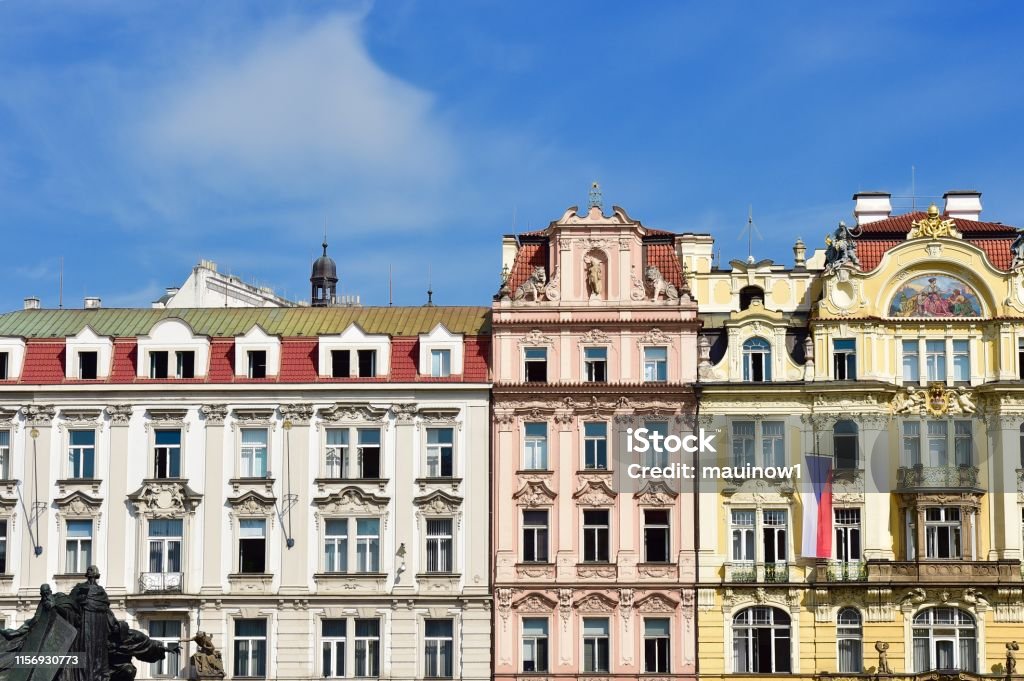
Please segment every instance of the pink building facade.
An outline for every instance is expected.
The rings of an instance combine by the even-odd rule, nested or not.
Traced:
[[[666,434],[686,435],[694,429],[698,312],[679,264],[680,236],[646,227],[616,207],[606,216],[593,196],[590,209],[581,215],[574,206],[544,230],[504,238],[505,282],[493,305],[493,531],[495,606],[494,679],[690,678],[696,674],[694,500],[692,488],[655,481],[627,481],[624,476],[627,429],[643,427]]]

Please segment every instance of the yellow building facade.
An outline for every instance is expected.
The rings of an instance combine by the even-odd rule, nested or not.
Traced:
[[[888,194],[857,194],[856,225],[840,225],[810,259],[798,241],[792,269],[769,262],[732,262],[729,271],[700,266],[707,241],[694,236],[690,262],[704,326],[699,344],[700,424],[717,432],[717,465],[761,470],[800,467],[799,478],[702,479],[698,505],[698,633],[701,677],[823,676],[964,674],[1005,676],[1016,664],[1014,646],[1024,627],[1024,586],[1021,579],[1022,494],[1020,476],[1024,413],[1024,242],[1010,226],[980,220],[980,193],[950,192],[944,208],[893,216]],[[817,496],[811,480],[815,465],[824,472]]]

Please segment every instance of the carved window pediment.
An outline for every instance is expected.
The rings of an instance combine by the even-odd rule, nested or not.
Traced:
[[[672,505],[679,494],[673,490],[664,481],[650,481],[633,495],[639,505],[650,506],[665,506]]]
[[[520,505],[530,506],[551,505],[557,494],[549,488],[544,481],[527,481],[523,487],[512,496]]]
[[[202,495],[190,489],[185,481],[153,480],[146,480],[140,488],[128,496],[129,500],[133,503],[137,512],[143,515],[156,518],[169,517],[179,517],[193,513],[202,499]]]
[[[61,429],[83,428],[97,428],[99,425],[100,409],[61,409],[61,415],[63,420],[60,426]]]
[[[232,508],[233,513],[237,515],[269,516],[274,513],[276,502],[276,498],[264,495],[254,491],[249,491],[235,497],[228,498],[227,502]]]
[[[376,406],[366,403],[345,403],[339,402],[329,407],[321,408],[318,413],[322,421],[333,424],[349,422],[354,423],[381,422],[388,416],[389,409]]]
[[[280,404],[279,410],[284,421],[290,421],[293,425],[304,424],[308,423],[312,417],[314,412],[314,408],[311,404],[299,403]]]
[[[674,612],[679,604],[675,601],[658,593],[654,593],[638,601],[635,605],[635,609],[640,612],[669,613]]]
[[[592,506],[608,506],[614,504],[616,494],[604,480],[588,480],[573,496],[579,505]]]
[[[554,611],[557,604],[555,601],[539,593],[531,593],[518,600],[513,603],[513,608],[519,612],[524,613],[537,613],[548,614]]]
[[[418,411],[422,425],[429,427],[448,425],[453,427],[460,428],[462,424],[457,419],[461,411],[456,408],[422,408]]]
[[[319,512],[324,515],[369,514],[377,514],[385,510],[390,500],[385,497],[366,492],[356,487],[350,486],[328,496],[314,499],[313,501],[319,508]]]
[[[463,503],[462,498],[451,495],[442,490],[436,490],[428,494],[417,498],[413,502],[419,509],[423,513],[429,515],[449,515],[458,511]]]
[[[64,516],[93,516],[98,515],[102,504],[102,499],[91,496],[81,491],[74,491],[61,498],[55,499],[54,503],[58,509],[58,513]]]
[[[145,429],[158,428],[187,428],[185,421],[188,412],[187,409],[149,409],[146,413],[149,418],[145,425]]]
[[[235,409],[232,413],[234,427],[266,427],[271,428],[275,425],[274,418],[275,411],[272,409]]]
[[[578,611],[586,613],[612,613],[615,609],[617,604],[613,601],[605,596],[596,593],[585,597],[576,602],[575,607]]]

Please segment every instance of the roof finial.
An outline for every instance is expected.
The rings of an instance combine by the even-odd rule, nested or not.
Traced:
[[[325,215],[324,226],[324,236],[322,245],[323,251],[323,255],[326,256],[327,254],[327,249],[328,245],[327,238],[327,219]]]
[[[432,273],[431,268],[428,264],[428,290],[427,288],[428,299],[425,305],[427,307],[433,307],[434,305],[432,299]]]
[[[598,182],[594,181],[590,189],[589,193],[588,208],[597,208],[603,211],[603,196]]]

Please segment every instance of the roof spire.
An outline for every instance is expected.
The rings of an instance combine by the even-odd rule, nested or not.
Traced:
[[[327,219],[325,215],[324,224],[324,236],[322,244],[323,251],[323,255],[326,256],[327,254],[327,249],[328,245],[327,238]]]
[[[591,186],[589,193],[588,204],[588,208],[597,208],[603,211],[603,196],[598,182],[594,181]]]

